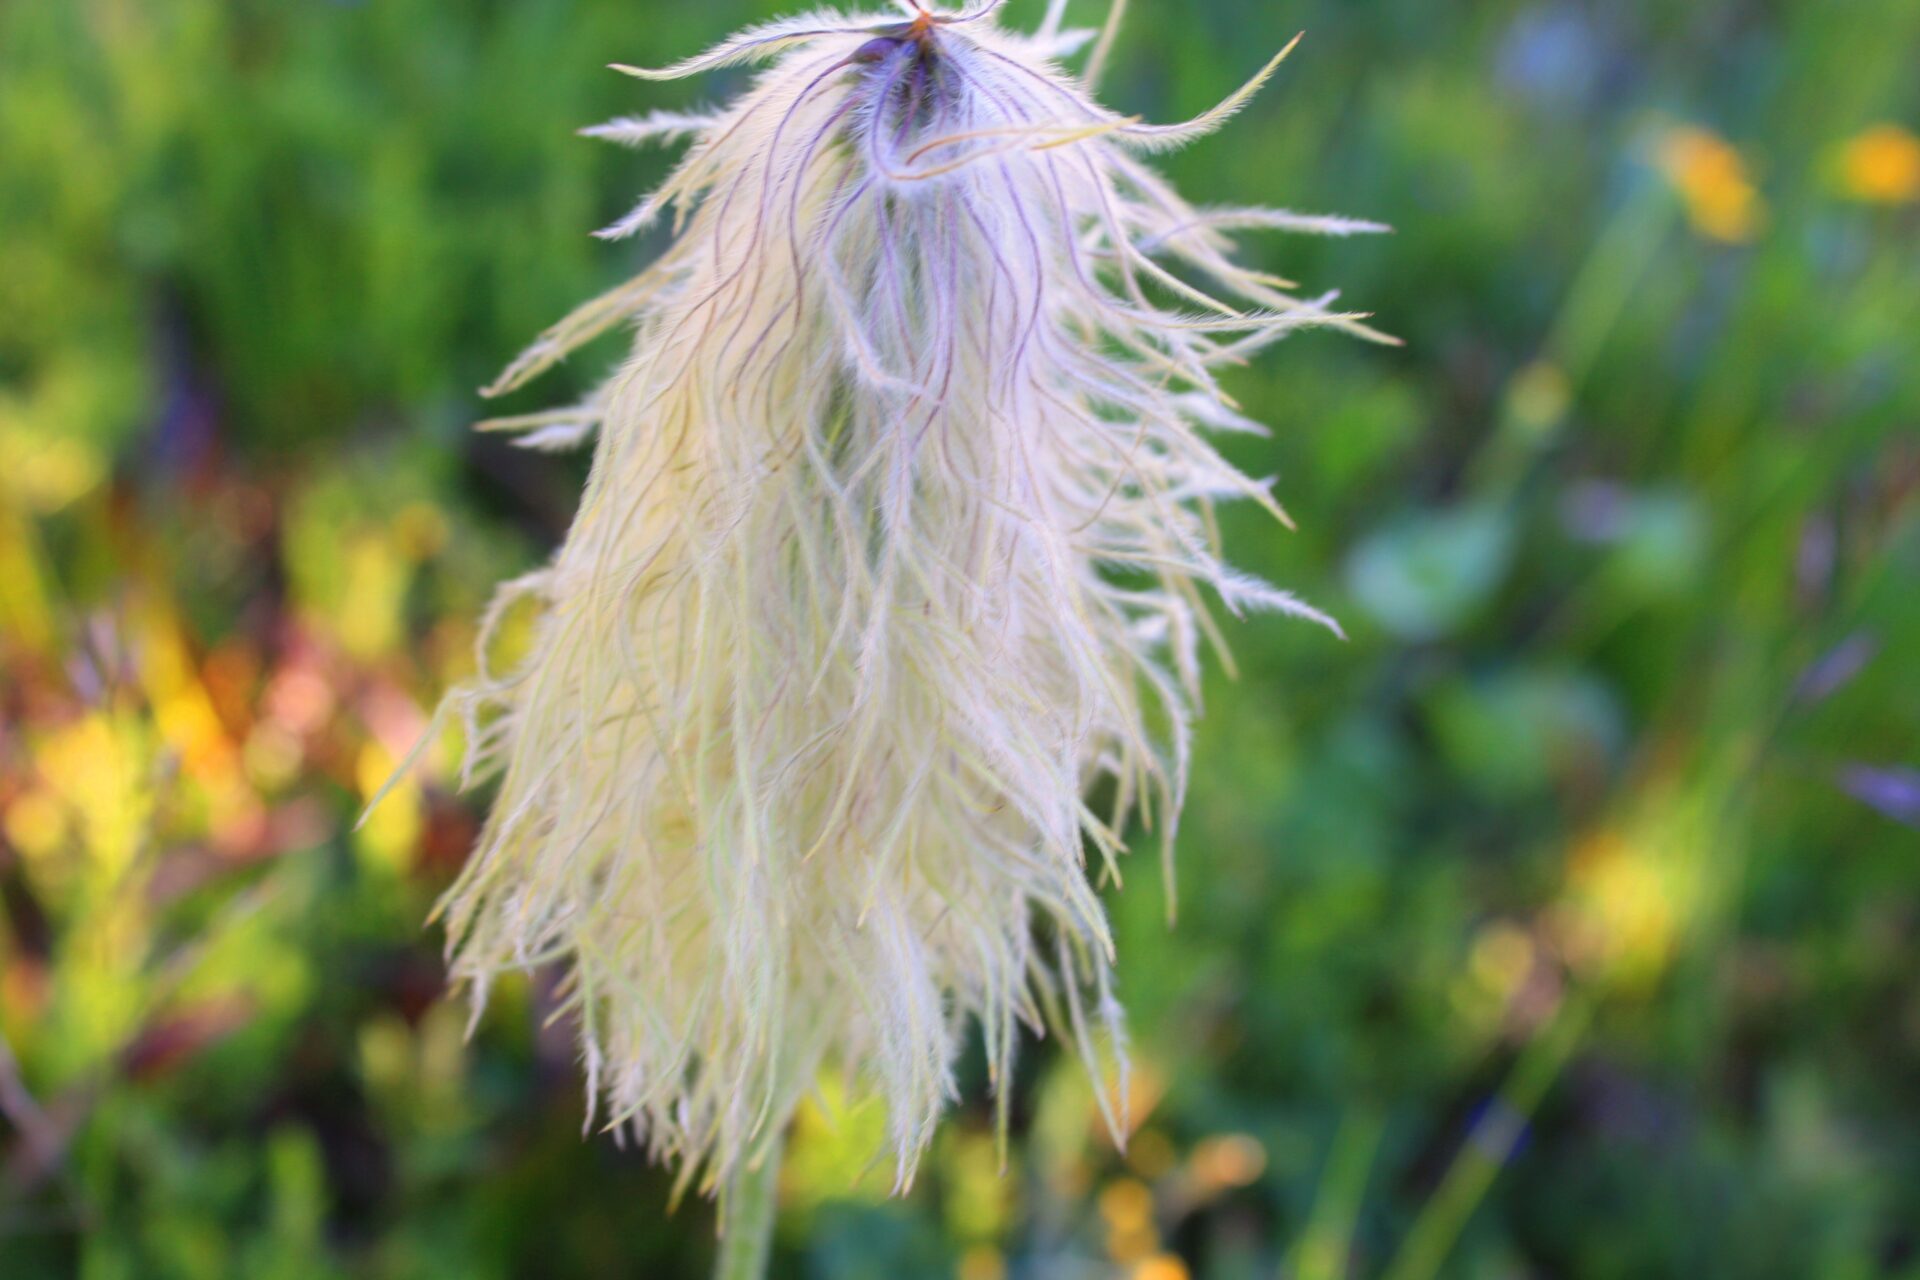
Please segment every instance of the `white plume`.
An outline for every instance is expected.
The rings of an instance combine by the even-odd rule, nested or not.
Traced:
[[[1209,590],[1231,610],[1274,609],[1332,624],[1292,596],[1226,568],[1215,546],[1208,503],[1221,496],[1273,499],[1214,452],[1200,429],[1253,430],[1215,383],[1215,368],[1301,327],[1373,331],[1232,262],[1225,229],[1267,227],[1348,234],[1374,225],[1246,209],[1195,210],[1136,156],[1217,128],[1274,69],[1189,126],[1154,128],[1102,108],[1048,54],[1082,41],[1058,29],[1059,5],[1032,39],[999,29],[988,5],[962,15],[856,18],[826,12],[757,28],[649,78],[777,58],[740,99],[712,115],[654,114],[596,131],[624,143],[692,138],[684,163],[614,234],[673,217],[673,242],[652,266],[547,333],[492,390],[510,390],[617,324],[637,330],[631,357],[585,406],[496,424],[554,448],[600,433],[579,516],[550,568],[503,587],[492,617],[529,600],[539,611],[532,650],[510,670],[493,670],[484,637],[481,675],[447,702],[467,726],[470,777],[499,774],[499,792],[477,853],[444,905],[455,971],[479,992],[501,971],[561,963],[592,1079],[617,1123],[711,1186],[776,1134],[825,1066],[884,1099],[903,1185],[955,1089],[953,1065],[968,1018],[980,1022],[996,1086],[1007,1081],[1020,1029],[1057,1022],[1084,1053],[1122,1052],[1108,926],[1087,863],[1117,881],[1123,836],[1136,820],[1171,846],[1185,786]],[[1096,815],[1082,797],[1110,775],[1112,811]]]

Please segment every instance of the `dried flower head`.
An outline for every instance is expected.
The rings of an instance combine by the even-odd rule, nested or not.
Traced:
[[[1210,504],[1246,496],[1285,519],[1267,490],[1220,458],[1203,431],[1256,431],[1215,383],[1216,371],[1305,326],[1376,336],[1354,316],[1232,262],[1226,232],[1261,228],[1345,235],[1375,225],[1261,209],[1190,207],[1141,158],[1216,130],[1269,78],[1279,57],[1217,108],[1184,125],[1154,126],[1103,109],[1060,63],[1090,37],[1060,29],[1060,2],[1034,35],[1000,29],[990,3],[947,16],[906,5],[903,18],[815,14],[756,27],[647,79],[772,60],[747,93],[714,114],[659,112],[587,131],[622,143],[692,141],[667,183],[603,235],[627,236],[670,220],[672,240],[653,266],[552,328],[490,391],[516,387],[615,325],[637,330],[632,356],[585,405],[495,424],[535,448],[565,447],[600,432],[576,524],[550,567],[503,587],[491,616],[537,601],[532,650],[508,671],[490,666],[447,701],[467,726],[469,777],[499,773],[500,789],[477,854],[444,905],[456,972],[479,992],[501,971],[562,963],[593,1091],[661,1157],[715,1180],[753,1159],[829,1065],[884,1101],[902,1184],[955,1090],[953,1064],[967,1019],[979,1020],[995,1083],[1006,1082],[1021,1025],[1062,1027],[1089,1059],[1122,1049],[1108,926],[1086,864],[1117,880],[1123,834],[1137,817],[1170,853],[1186,780],[1203,636],[1217,638],[1203,587],[1234,613],[1266,609],[1332,623],[1290,595],[1229,569],[1215,550]],[[1095,814],[1083,797],[1100,777],[1112,778],[1112,809]]]

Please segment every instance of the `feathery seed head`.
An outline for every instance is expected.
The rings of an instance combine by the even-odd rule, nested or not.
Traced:
[[[1361,221],[1187,205],[1140,157],[1210,133],[1241,107],[1278,65],[1193,122],[1159,127],[1108,111],[1061,65],[1089,36],[1061,29],[1059,3],[1033,35],[1001,29],[993,1],[950,14],[906,3],[899,18],[818,13],[759,26],[644,79],[667,79],[746,62],[773,63],[736,102],[709,115],[659,111],[587,131],[625,144],[692,141],[667,183],[603,235],[626,236],[669,221],[672,240],[651,267],[556,325],[489,390],[516,388],[596,335],[626,323],[637,331],[632,354],[597,394],[572,409],[489,424],[546,449],[599,439],[576,524],[550,566],[502,588],[491,618],[530,598],[540,612],[532,651],[510,670],[494,670],[484,635],[480,676],[448,698],[469,734],[469,777],[498,773],[501,787],[478,851],[444,905],[455,972],[483,994],[496,973],[558,961],[566,967],[592,1092],[688,1180],[727,1176],[778,1131],[825,1065],[884,1098],[903,1185],[954,1090],[953,1061],[967,1020],[977,1018],[1002,1099],[1021,1025],[1062,1028],[1086,1057],[1124,1056],[1107,924],[1086,862],[1116,882],[1128,825],[1154,826],[1169,856],[1186,782],[1203,638],[1218,640],[1205,591],[1236,614],[1264,608],[1333,624],[1292,596],[1227,568],[1215,549],[1210,504],[1247,496],[1280,516],[1267,487],[1224,462],[1202,433],[1256,430],[1218,386],[1216,371],[1305,326],[1378,337],[1359,318],[1232,261],[1228,231],[1269,228],[1340,235],[1381,229]],[[1083,798],[1098,778],[1112,778],[1112,811],[1096,814]]]

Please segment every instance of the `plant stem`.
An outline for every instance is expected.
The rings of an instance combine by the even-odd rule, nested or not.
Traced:
[[[772,1231],[777,1213],[777,1185],[785,1139],[776,1136],[761,1153],[757,1163],[744,1163],[728,1181],[721,1202],[722,1227],[718,1260],[715,1272],[715,1280],[764,1280],[770,1251]]]
[[[1433,1280],[1465,1225],[1516,1148],[1527,1123],[1582,1038],[1593,1010],[1584,993],[1569,993],[1554,1018],[1523,1051],[1482,1119],[1473,1127],[1427,1206],[1423,1209],[1386,1274],[1386,1280]]]

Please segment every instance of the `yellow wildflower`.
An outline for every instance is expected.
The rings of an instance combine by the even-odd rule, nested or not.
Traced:
[[[1656,158],[1660,169],[1682,198],[1691,224],[1702,235],[1728,243],[1746,243],[1755,238],[1764,222],[1766,207],[1737,149],[1709,130],[1688,126],[1672,129],[1661,141]]]
[[[1845,142],[1839,150],[1837,172],[1840,189],[1850,198],[1870,203],[1895,204],[1920,200],[1920,137],[1893,123],[1883,123],[1868,128]]]
[[[1656,842],[1605,829],[1583,840],[1568,858],[1568,896],[1557,919],[1560,947],[1577,969],[1602,976],[1629,986],[1645,986],[1665,971],[1687,914],[1681,871]]]
[[[1132,1280],[1188,1280],[1190,1272],[1181,1260],[1171,1254],[1159,1254],[1141,1261],[1132,1272]]]

